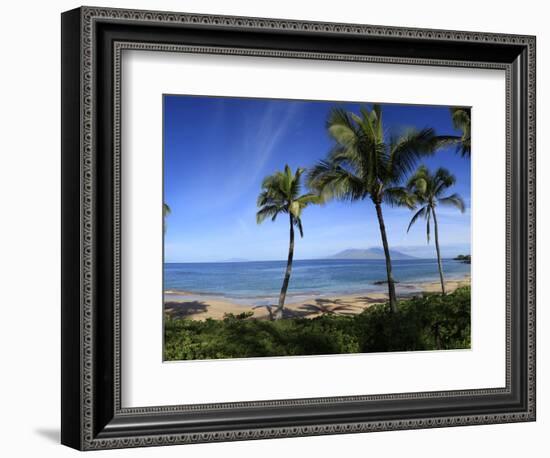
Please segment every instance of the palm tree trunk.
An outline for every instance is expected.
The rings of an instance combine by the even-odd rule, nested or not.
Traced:
[[[289,250],[288,254],[287,265],[284,279],[279,298],[278,306],[273,315],[275,320],[281,319],[283,316],[284,304],[288,287],[291,274],[293,258],[294,244],[294,234],[293,219],[291,214],[290,216],[290,231]]]
[[[438,236],[438,226],[435,209],[431,207],[432,214],[434,222],[435,245],[436,247],[439,273],[441,285],[442,293],[444,295],[446,294],[444,278],[443,274],[441,257]]]
[[[390,253],[387,238],[386,230],[381,207],[380,203],[375,203],[376,210],[379,223],[385,257],[386,262],[387,278],[389,297],[391,311],[395,313],[397,312],[397,304],[396,297],[394,280],[392,274],[392,267]]]

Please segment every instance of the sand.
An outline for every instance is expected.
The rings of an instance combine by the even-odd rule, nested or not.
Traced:
[[[269,319],[269,312],[265,306],[253,306],[234,303],[227,299],[207,296],[197,298],[197,296],[186,292],[179,291],[165,293],[165,314],[173,318],[182,318],[196,320],[203,320],[208,318],[217,319],[222,319],[225,314],[231,313],[236,315],[246,312],[252,312],[255,319]],[[360,313],[366,308],[373,304],[385,302],[388,297],[387,293],[375,292],[371,293],[346,295],[326,297],[313,297],[295,302],[289,299],[285,306],[285,317],[290,318],[294,317],[311,318],[328,313],[342,315],[352,315]],[[402,299],[426,292],[436,293],[440,291],[441,287],[439,282],[428,282],[415,285],[398,284],[396,288],[398,297]],[[451,292],[462,286],[470,285],[470,275],[462,279],[445,281],[447,292]],[[190,296],[188,300],[185,296]]]

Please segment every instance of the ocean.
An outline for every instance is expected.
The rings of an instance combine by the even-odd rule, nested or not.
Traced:
[[[262,305],[273,303],[278,298],[286,266],[286,261],[256,261],[252,262],[188,263],[164,263],[164,290],[176,295],[178,291],[197,296],[214,296],[230,299],[234,302],[245,305],[255,304]],[[287,296],[287,303],[316,296],[328,296],[387,291],[387,285],[374,283],[386,280],[385,260],[324,260],[294,260]],[[424,282],[439,281],[436,259],[415,259],[392,261],[394,279],[398,282],[396,286],[398,294],[418,291],[417,285]],[[444,273],[446,280],[462,278],[470,273],[470,265],[446,258],[443,262]]]

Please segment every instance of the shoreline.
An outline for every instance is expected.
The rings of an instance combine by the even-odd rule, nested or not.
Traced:
[[[250,303],[244,304],[220,295],[167,290],[164,295],[164,312],[168,317],[194,320],[215,319],[223,319],[224,315],[230,313],[237,315],[242,313],[251,312],[254,319],[269,319],[267,304],[260,304],[251,297]],[[301,294],[287,297],[285,308],[286,317],[291,318],[295,317],[312,318],[325,314],[352,315],[360,313],[369,306],[387,301],[388,295],[381,291],[366,291],[349,294],[333,294],[329,295]],[[440,281],[427,281],[414,284],[401,283],[396,285],[398,299],[405,299],[423,293],[431,293],[440,291]],[[445,284],[448,293],[462,286],[471,285],[471,278],[469,274],[459,278],[447,280]]]

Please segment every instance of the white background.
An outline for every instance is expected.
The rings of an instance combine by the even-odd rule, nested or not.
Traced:
[[[127,407],[298,398],[503,387],[505,380],[505,90],[504,71],[339,62],[129,51],[122,58],[122,230],[122,406]],[[472,253],[476,260],[472,270],[472,350],[446,352],[419,352],[248,359],[233,361],[193,361],[162,363],[162,221],[159,204],[162,200],[162,93],[184,93],[234,96],[375,101],[382,102],[473,106],[472,136],[475,140],[475,151],[485,153],[472,156]],[[493,192],[487,194],[483,186],[488,175],[492,177]],[[224,380],[223,389],[218,389],[220,377]]]
[[[2,52],[0,115],[1,134],[0,199],[2,222],[0,226],[0,307],[0,355],[2,359],[0,386],[0,450],[4,456],[75,456],[76,452],[58,445],[59,427],[60,241],[59,237],[60,195],[59,121],[60,117],[60,12],[80,5],[72,1],[44,2],[28,1],[23,4],[14,2],[3,5],[0,44]],[[547,306],[550,296],[543,288],[550,272],[548,239],[542,237],[550,231],[550,218],[542,212],[550,189],[550,181],[541,179],[538,185],[538,253],[539,265],[538,330],[538,419],[536,423],[435,429],[428,430],[215,444],[103,452],[109,456],[180,456],[185,453],[189,457],[271,457],[309,455],[324,457],[339,455],[361,456],[464,457],[490,453],[501,457],[547,455],[550,420],[550,397],[548,393],[550,336],[545,330],[550,326],[550,317]],[[428,0],[371,2],[343,0],[337,2],[282,0],[275,1],[207,0],[169,1],[120,0],[111,2],[97,0],[99,5],[303,19],[533,34],[538,35],[538,114],[539,138],[538,175],[543,178],[550,170],[549,141],[542,128],[550,123],[549,66],[550,31],[547,27],[544,3],[537,0],[485,2],[464,0],[459,4]]]

